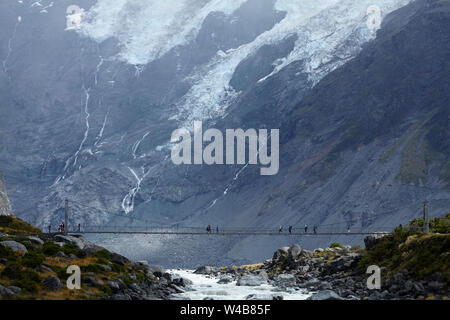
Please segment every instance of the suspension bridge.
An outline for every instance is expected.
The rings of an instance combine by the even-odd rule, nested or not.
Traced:
[[[365,230],[352,230],[341,231],[337,230],[331,231],[326,230],[321,232],[317,231],[315,232],[309,229],[306,231],[300,228],[294,228],[289,232],[288,230],[264,229],[240,228],[225,228],[213,229],[207,232],[206,228],[196,227],[144,227],[114,226],[107,226],[103,227],[95,226],[88,226],[72,231],[68,230],[68,234],[130,234],[153,235],[184,235],[207,236],[293,236],[348,236],[376,234],[387,234],[391,233],[391,230],[375,230],[371,231]]]
[[[130,234],[153,235],[220,236],[306,236],[310,237],[319,236],[361,236],[375,234],[391,234],[394,228],[391,224],[387,225],[370,227],[364,224],[364,220],[362,216],[344,221],[327,224],[309,225],[307,229],[302,225],[290,225],[291,229],[287,226],[268,228],[234,227],[227,227],[213,226],[208,230],[205,226],[201,227],[197,226],[179,226],[181,225],[158,226],[150,221],[133,217],[114,214],[121,218],[125,218],[130,219],[131,224],[139,222],[140,226],[121,225],[123,226],[99,225],[84,225],[73,223],[69,223],[68,214],[68,202],[66,199],[65,216],[65,226],[67,226],[63,232],[69,234]],[[387,211],[370,216],[365,222],[369,221],[379,216],[385,216],[399,210],[398,209]],[[428,202],[425,200],[423,210],[425,222],[428,218]],[[83,204],[75,202],[75,204],[85,208],[89,206]],[[51,233],[50,228],[47,232]]]

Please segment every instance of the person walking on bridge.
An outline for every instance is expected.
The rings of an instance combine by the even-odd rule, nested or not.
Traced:
[[[289,234],[292,234],[292,227],[293,229],[292,225],[290,226],[289,227]]]
[[[282,233],[283,229],[283,226],[280,226],[279,231],[279,233]]]
[[[316,224],[315,226],[314,224],[313,230],[314,234],[317,234],[317,229],[318,229]]]
[[[306,225],[305,223],[305,229],[304,227],[305,233],[307,233],[308,227],[307,223]]]
[[[216,226],[216,233],[219,233],[219,228],[220,227]]]

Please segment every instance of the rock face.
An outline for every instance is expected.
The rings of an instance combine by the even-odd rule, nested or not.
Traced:
[[[1,171],[0,172],[0,216],[4,215],[8,215],[11,214],[11,208],[10,204],[6,191],[6,187],[5,187],[3,175]]]
[[[72,218],[83,224],[139,226],[151,211],[154,224],[174,224],[181,221],[188,226],[207,225],[209,219],[227,227],[278,228],[280,220],[292,225],[301,218],[311,224],[320,221],[327,225],[346,222],[365,231],[374,231],[413,216],[423,198],[431,199],[430,216],[450,206],[449,173],[449,81],[448,77],[449,27],[448,1],[419,0],[387,15],[377,34],[368,30],[365,21],[367,5],[386,4],[385,14],[406,4],[405,0],[335,1],[336,6],[303,6],[307,1],[248,0],[242,7],[208,13],[188,43],[182,43],[148,63],[152,52],[166,52],[150,46],[159,41],[148,40],[145,27],[115,25],[111,28],[99,25],[93,30],[117,30],[120,35],[105,40],[64,30],[64,14],[70,0],[60,0],[43,15],[38,8],[27,8],[16,1],[0,1],[0,57],[8,57],[0,71],[0,128],[8,128],[1,133],[0,164],[8,180],[9,196],[17,212],[28,221],[43,226],[59,224],[63,199],[73,197]],[[205,119],[204,128],[213,124],[221,131],[227,128],[280,128],[280,172],[276,176],[260,177],[260,166],[249,166],[241,172],[242,166],[173,166],[166,146],[173,129],[192,125],[189,121],[196,117]],[[230,249],[254,245],[250,238],[238,237],[233,244],[223,243],[219,254],[201,265],[246,259],[249,255]],[[247,250],[254,255],[248,260],[262,260],[283,244],[268,240]],[[145,23],[146,1],[138,5],[127,5],[122,17],[105,17],[120,22],[138,16]],[[308,237],[301,246],[309,249],[330,244],[328,237]],[[305,19],[291,20],[298,12],[305,12]],[[87,10],[97,1],[87,0],[82,3]],[[203,242],[182,244],[203,248]],[[166,246],[180,247],[179,238]],[[179,33],[179,24],[166,32]],[[144,48],[142,52],[127,52],[134,48]],[[355,237],[355,243],[362,244],[363,237]],[[18,26],[18,14],[23,18]]]

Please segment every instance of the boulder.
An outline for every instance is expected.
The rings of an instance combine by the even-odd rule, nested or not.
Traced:
[[[59,252],[58,251],[56,255],[60,257],[66,258],[67,256],[64,252],[60,251]]]
[[[124,266],[126,264],[130,262],[127,258],[119,254],[115,253],[111,253],[111,256],[110,261],[117,264]]]
[[[229,275],[224,275],[226,276],[221,277],[217,283],[220,284],[227,284],[232,282],[233,281],[233,277]]]
[[[288,255],[289,247],[283,247],[279,249],[274,253],[272,260],[274,262],[278,261],[282,256],[284,256]]]
[[[207,266],[202,266],[198,268],[193,272],[197,274],[209,275],[216,274],[218,272],[218,268],[217,267]]]
[[[288,255],[289,259],[296,260],[297,260],[300,255],[301,255],[303,250],[302,249],[299,245],[295,244],[288,249]]]
[[[132,300],[130,296],[126,294],[115,294],[110,297],[110,300],[123,301],[127,301]]]
[[[14,241],[2,241],[0,244],[6,247],[10,247],[14,252],[19,252],[26,253],[28,252],[25,246],[22,244],[18,242]]]
[[[54,271],[50,268],[45,265],[40,265],[34,268],[36,269],[33,269],[37,272],[45,272],[54,273]]]
[[[290,274],[280,274],[275,278],[275,282],[276,286],[281,287],[281,288],[292,287],[296,285],[296,279],[294,275]]]
[[[173,274],[172,277],[172,283],[178,286],[183,287],[191,286],[194,283],[190,280],[182,277],[177,274]]]
[[[156,277],[162,277],[163,274],[166,273],[166,269],[165,271],[164,267],[157,265],[156,265],[149,266],[148,271],[148,272],[150,275],[154,275]]]
[[[98,287],[102,286],[102,283],[98,280],[91,276],[84,276],[86,277],[82,277],[82,282],[88,286],[93,287]]]
[[[148,262],[144,260],[142,261],[132,261],[131,264],[132,267],[143,268],[147,269],[148,271],[149,266]]]
[[[331,290],[325,290],[314,294],[306,299],[309,300],[346,300],[338,295],[338,294]]]
[[[125,283],[122,280],[118,279],[112,279],[114,280],[107,281],[106,284],[111,288],[114,293],[117,293],[122,291],[127,288],[126,287]]]
[[[107,272],[111,272],[112,270],[112,268],[110,266],[103,264],[101,265],[100,266],[100,267],[103,271]]]
[[[269,277],[266,271],[261,269],[259,269],[254,271],[254,274],[256,274],[263,278],[264,280],[268,281],[269,279]]]
[[[6,288],[13,292],[14,295],[17,295],[21,293],[22,291],[23,290],[19,287],[15,286],[9,286]]]
[[[29,236],[28,239],[31,243],[37,245],[42,246],[44,243],[44,241],[37,237]]]
[[[283,300],[284,298],[282,295],[278,294],[250,294],[244,299],[247,300]]]
[[[236,284],[238,286],[259,286],[263,284],[267,283],[267,281],[263,276],[259,275],[245,275],[238,279],[238,280]]]
[[[1,285],[0,286],[0,297],[3,296],[7,297],[9,296],[13,296],[14,294],[14,292],[6,287],[5,287]]]
[[[80,238],[72,236],[66,235],[55,235],[54,239],[55,239],[56,242],[60,242],[66,244],[66,243],[70,243],[72,244],[80,250],[81,250],[85,249],[86,245],[86,241],[84,241]]]
[[[62,288],[62,285],[60,281],[57,277],[50,276],[43,280],[43,286],[49,290],[52,291],[56,291]]]

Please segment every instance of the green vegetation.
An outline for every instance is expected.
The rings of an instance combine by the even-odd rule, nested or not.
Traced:
[[[31,234],[38,234],[42,233],[41,230],[29,224],[14,216],[0,216],[0,233],[5,233],[10,235]]]
[[[450,213],[443,218],[433,218],[429,220],[429,231],[432,233],[450,234]],[[410,226],[421,228],[423,227],[423,219],[414,219],[410,224]]]
[[[335,248],[340,247],[338,248],[343,248],[343,246],[339,243],[333,242],[335,243],[331,243],[330,248]]]
[[[103,250],[97,251],[94,255],[95,257],[104,259],[109,260],[111,258],[111,254],[105,249],[101,249]]]
[[[408,270],[416,280],[423,280],[437,272],[440,272],[442,281],[447,288],[450,287],[450,241],[449,226],[450,214],[445,217],[432,220],[431,232],[443,232],[441,233],[431,233],[427,234],[406,228],[399,227],[395,229],[394,233],[386,236],[377,244],[365,253],[359,264],[359,268],[364,270],[370,265],[377,265],[381,267],[386,267],[388,276],[395,274],[404,269]],[[420,220],[415,220],[410,224],[413,226],[420,225]]]
[[[50,256],[55,256],[60,250],[61,252],[61,247],[56,244],[52,241],[46,241],[43,245],[42,247],[42,251],[45,255]]]
[[[37,292],[39,283],[40,284],[41,280],[40,276],[35,271],[28,269],[23,269],[21,265],[17,262],[11,262],[7,264],[7,265],[1,273],[0,276],[2,278],[7,278],[12,281],[12,284],[19,287],[28,292],[33,293]]]
[[[22,259],[22,264],[27,267],[34,268],[39,266],[44,262],[45,258],[46,257],[42,254],[37,252],[29,252],[25,254]]]
[[[154,281],[153,277],[147,276],[147,268],[139,266],[132,266],[128,262],[122,265],[111,262],[111,253],[105,249],[99,251],[94,254],[90,254],[86,251],[81,250],[72,243],[67,243],[61,247],[53,241],[46,241],[43,245],[29,240],[24,234],[31,233],[29,225],[14,217],[2,218],[0,224],[3,228],[10,230],[14,227],[17,235],[9,235],[1,239],[19,242],[26,246],[28,253],[15,252],[9,247],[0,245],[0,258],[5,259],[0,266],[0,286],[16,286],[22,289],[21,294],[5,297],[9,299],[44,299],[48,300],[81,299],[94,299],[103,298],[114,293],[106,282],[113,279],[121,279],[127,284],[143,282],[147,280]],[[83,277],[87,273],[99,282],[98,286],[89,286],[82,284],[82,290],[72,291],[64,287],[55,291],[48,290],[43,284],[43,280],[49,276],[56,277],[63,283],[70,275],[66,270],[69,265],[77,265],[81,268]],[[68,257],[59,257],[58,252],[64,252]],[[110,266],[111,270],[102,267],[101,265]],[[20,226],[26,228],[20,231]],[[89,296],[85,293],[89,291]],[[0,299],[5,298],[0,295]]]

